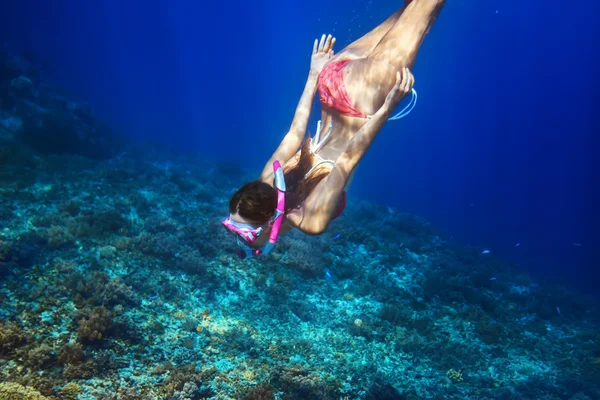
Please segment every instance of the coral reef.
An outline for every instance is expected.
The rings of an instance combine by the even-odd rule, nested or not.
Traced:
[[[35,68],[21,58],[10,56],[0,49],[0,101],[0,138],[10,136],[43,154],[73,154],[96,158],[106,158],[115,152],[122,141],[95,117],[91,107],[81,102],[74,101],[61,93],[61,90],[39,82]]]
[[[3,383],[0,383],[0,400],[51,400],[41,394],[37,391],[30,387],[26,387],[14,382],[7,382]]]

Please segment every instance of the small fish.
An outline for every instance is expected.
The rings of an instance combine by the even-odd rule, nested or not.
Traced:
[[[159,298],[159,294],[157,292],[156,294],[149,297],[148,300],[150,302],[151,302]]]
[[[341,234],[337,233],[339,234],[336,234],[333,238],[333,240],[336,240],[341,237]]]
[[[526,316],[522,317],[519,321],[521,322],[525,322],[527,319],[527,317]]]
[[[482,251],[481,255],[490,254],[491,252],[490,250],[486,249]]]
[[[559,308],[557,305],[556,310],[558,315],[560,316],[561,314],[560,306]]]
[[[488,280],[490,281],[494,281],[498,278],[495,277],[493,277]]]
[[[577,242],[573,242],[572,245],[576,247],[580,247],[584,246],[582,244]]]
[[[324,271],[325,275],[325,279],[330,280],[332,278],[332,274],[330,270],[326,268]]]
[[[519,247],[521,245],[520,241],[519,243],[517,243],[516,242],[515,247]]]

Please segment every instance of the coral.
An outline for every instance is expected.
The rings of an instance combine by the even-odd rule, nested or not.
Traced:
[[[52,225],[47,231],[47,241],[49,246],[56,248],[72,243],[74,239],[73,235],[66,229],[60,226]]]
[[[300,319],[307,322],[314,322],[318,311],[315,305],[302,301],[293,301],[288,304],[289,309]]]
[[[176,266],[185,272],[189,274],[204,275],[207,269],[208,263],[206,259],[202,256],[198,250],[191,250],[185,249],[179,256],[176,263]]]
[[[284,367],[274,372],[271,381],[280,390],[286,392],[285,399],[290,400],[320,399],[333,398],[338,391],[337,385],[332,382],[325,381],[318,376],[313,374],[300,365],[293,365],[289,367]]]
[[[176,368],[172,370],[168,378],[162,386],[162,390],[164,394],[168,397],[172,396],[177,392],[182,391],[186,383],[191,382],[197,382],[200,378],[199,374],[195,371],[195,366],[191,365],[187,365],[180,368]]]
[[[33,388],[27,386],[23,386],[17,383],[11,382],[7,382],[3,383],[0,383],[0,400],[50,400],[41,394]]]
[[[145,219],[144,224],[145,230],[153,234],[161,232],[173,233],[177,227],[177,223],[171,218],[165,215],[160,214],[156,215],[153,215]]]
[[[90,224],[85,217],[78,216],[77,218],[69,218],[66,223],[67,229],[71,235],[77,238],[83,238],[88,237],[92,235],[92,229]]]
[[[79,340],[83,343],[90,343],[100,341],[103,339],[103,334],[111,327],[113,314],[103,306],[101,306],[93,309],[87,317],[82,318],[79,322],[79,331],[78,329]]]
[[[101,259],[106,259],[111,260],[115,258],[116,256],[116,247],[108,245],[109,246],[104,246],[98,249],[98,257]]]
[[[261,383],[255,387],[247,390],[242,396],[242,400],[275,400],[275,395],[274,397],[273,389],[270,385],[265,383]]]
[[[52,380],[47,376],[42,376],[36,371],[30,368],[17,368],[15,369],[9,369],[8,373],[4,370],[0,369],[0,381],[9,382],[20,385],[24,387],[27,387],[38,392],[42,395],[53,399],[56,394],[54,387],[56,384],[56,380],[52,379]]]
[[[54,357],[51,347],[44,343],[37,345],[27,351],[23,358],[25,359],[26,364],[35,368],[40,368],[51,361]]]
[[[210,397],[215,395],[209,391],[203,390],[201,391],[197,390],[196,382],[202,382],[211,379],[217,373],[216,369],[211,369],[201,372],[197,372],[195,367],[193,364],[190,364],[175,368],[171,365],[166,366],[171,370],[169,376],[165,381],[161,383],[160,390],[163,395],[169,398],[179,392],[179,393],[192,390],[200,397]],[[186,389],[184,388],[188,385]]]
[[[249,335],[240,328],[236,327],[226,332],[223,336],[223,340],[227,342],[232,350],[242,353],[249,353],[252,355],[256,355],[258,345],[256,341]]]
[[[121,386],[115,393],[105,393],[102,398],[102,400],[146,400],[147,397],[140,395],[135,388],[125,387]]]
[[[461,383],[463,380],[463,375],[461,370],[457,371],[453,369],[451,369],[446,372],[446,376],[454,383]]]
[[[398,390],[388,383],[384,383],[374,382],[372,386],[369,389],[365,397],[365,400],[390,400],[403,399],[407,397],[401,395]]]
[[[118,250],[126,250],[130,248],[131,244],[131,239],[124,237],[118,237],[114,243],[114,247]]]
[[[61,391],[61,396],[63,396],[63,398],[68,400],[72,400],[76,399],[78,395],[82,392],[82,389],[80,385],[76,383],[72,382],[64,386],[62,390]]]
[[[66,213],[73,217],[80,213],[80,209],[81,211],[81,206],[79,202],[72,199],[60,204],[57,207],[60,212]]]
[[[0,355],[11,355],[17,349],[29,343],[33,340],[32,336],[15,323],[0,323]]]
[[[175,237],[164,232],[160,232],[155,235],[153,235],[147,232],[142,232],[141,234],[133,238],[133,243],[136,248],[143,253],[148,255],[152,255],[168,261],[172,260],[179,251],[181,246]]]
[[[267,287],[266,292],[268,296],[267,300],[273,305],[279,306],[286,303],[291,290],[289,286],[277,282],[272,284]]]
[[[66,344],[59,349],[58,354],[58,361],[63,364],[78,364],[84,360],[83,347],[80,343],[75,342]]]
[[[92,227],[95,233],[100,236],[115,233],[124,228],[128,227],[128,222],[118,210],[113,209],[96,212],[92,215],[90,215],[88,220],[92,222]]]
[[[125,304],[134,306],[139,304],[139,300],[138,296],[132,288],[131,286],[127,286],[120,278],[114,278],[106,282],[104,286],[98,286],[96,297],[102,299],[102,304],[109,305]]]
[[[11,258],[11,254],[12,244],[7,241],[0,240],[0,262],[6,262],[10,260]],[[2,217],[0,214],[0,219],[2,219]]]
[[[495,322],[488,318],[484,318],[476,322],[475,327],[476,332],[477,332],[482,340],[487,344],[497,344],[501,342],[504,338],[504,328],[499,324]]]
[[[84,363],[66,364],[63,371],[63,376],[67,379],[89,379],[93,377],[95,372],[94,362],[89,361]]]
[[[104,272],[97,272],[84,276],[80,271],[74,271],[64,277],[64,286],[74,293],[83,307],[85,299],[89,303],[99,303],[109,307],[120,305],[126,305],[133,306],[138,305],[140,301],[138,296],[131,286],[127,286],[120,278],[112,278]]]
[[[397,304],[387,304],[380,310],[379,317],[393,325],[404,325],[407,321],[411,319],[410,310]]]
[[[95,122],[90,114],[81,110],[70,110],[65,107],[67,102],[63,101],[45,105],[48,109],[43,113],[38,113],[39,106],[33,102],[19,101],[19,108],[23,122],[23,134],[19,136],[20,140],[42,154],[80,154],[92,158],[106,158],[109,154],[110,147],[108,140],[116,142],[105,128]],[[53,140],[47,140],[50,136]]]
[[[182,391],[175,391],[172,397],[172,400],[190,400],[195,399],[199,397],[199,389],[195,382],[186,382],[181,390]]]

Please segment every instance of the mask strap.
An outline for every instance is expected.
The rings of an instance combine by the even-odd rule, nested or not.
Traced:
[[[286,188],[283,170],[278,159],[273,164],[275,179],[275,185],[278,191],[278,197],[276,210],[274,216],[274,220],[270,235],[269,240],[262,250],[261,254],[266,254],[271,251],[277,241],[280,229],[284,218],[285,208],[285,192]]]

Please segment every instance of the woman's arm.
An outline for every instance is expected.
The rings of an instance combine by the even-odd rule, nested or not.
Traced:
[[[405,68],[402,73],[398,72],[396,78],[396,83],[387,96],[383,105],[361,129],[357,132],[344,151],[338,158],[330,173],[305,200],[301,208],[287,214],[286,219],[293,225],[305,233],[317,236],[325,231],[338,204],[339,198],[351,174],[367,151],[382,127],[403,97],[410,92],[414,84],[414,78],[409,70]]]
[[[261,179],[265,179],[273,173],[272,165],[275,160],[279,160],[283,164],[296,154],[305,136],[312,107],[317,88],[318,77],[325,64],[333,54],[333,49],[336,39],[329,35],[326,37],[324,34],[319,42],[317,38],[314,43],[309,75],[303,92],[298,105],[289,131],[273,154],[265,165],[261,174]]]
[[[308,122],[312,107],[313,100],[317,89],[318,73],[311,70],[308,77],[306,84],[295,113],[290,129],[265,165],[261,174],[260,179],[264,179],[273,174],[273,169],[272,165],[275,160],[279,160],[283,166],[298,150],[306,133]]]

